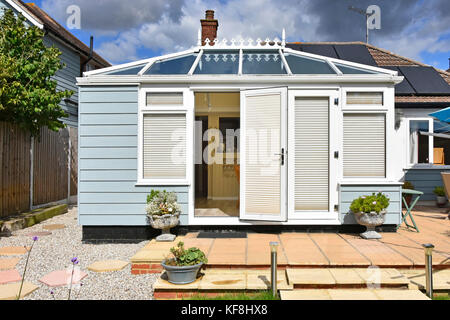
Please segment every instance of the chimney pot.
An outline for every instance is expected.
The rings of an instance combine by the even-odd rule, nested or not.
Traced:
[[[217,38],[218,20],[214,18],[214,10],[206,10],[205,15],[205,19],[200,19],[201,25],[201,43],[203,47],[205,44],[205,40],[208,38],[210,41],[210,45],[214,45],[213,41]]]

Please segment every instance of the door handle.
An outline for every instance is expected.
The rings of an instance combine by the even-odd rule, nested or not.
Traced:
[[[281,151],[281,153],[277,153],[273,154],[276,155],[281,156],[281,165],[284,165],[284,159],[285,155],[284,148],[282,148]]]

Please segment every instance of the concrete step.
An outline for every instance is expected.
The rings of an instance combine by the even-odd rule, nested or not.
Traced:
[[[407,288],[410,282],[408,278],[401,274],[398,270],[390,268],[331,268],[309,269],[297,269],[287,268],[286,271],[288,282],[296,289],[318,288],[329,289],[352,288]]]
[[[303,289],[299,290],[281,290],[280,293],[281,300],[431,300],[424,294],[420,290],[397,289]]]

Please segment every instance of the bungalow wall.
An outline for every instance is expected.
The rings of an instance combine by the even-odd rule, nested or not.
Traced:
[[[138,157],[137,151],[138,137],[138,86],[91,86],[89,87],[80,87],[79,130],[79,189],[78,198],[79,224],[86,226],[106,226],[110,225],[137,226],[147,224],[145,212],[146,198],[151,189],[173,191],[177,193],[178,201],[182,209],[180,220],[180,225],[187,225],[188,219],[188,186],[159,186],[154,188],[146,186],[136,186]]]

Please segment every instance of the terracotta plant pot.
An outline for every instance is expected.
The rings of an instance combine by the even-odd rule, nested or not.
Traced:
[[[381,225],[385,222],[385,215],[387,211],[385,209],[379,213],[373,211],[369,213],[358,212],[354,213],[357,222],[361,225],[366,226],[366,231],[360,234],[361,237],[365,239],[380,239],[381,235],[375,231],[375,227]]]

